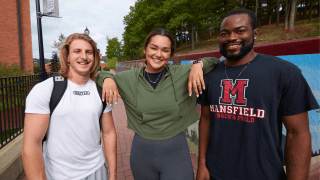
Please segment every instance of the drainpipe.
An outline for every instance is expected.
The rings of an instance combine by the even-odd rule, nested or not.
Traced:
[[[20,70],[23,70],[23,62],[22,47],[22,43],[21,32],[21,28],[20,13],[20,9],[19,0],[15,1],[17,2],[17,12],[18,26],[19,40],[19,44],[20,60]]]

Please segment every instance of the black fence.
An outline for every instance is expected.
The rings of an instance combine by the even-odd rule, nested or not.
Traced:
[[[25,101],[28,94],[35,84],[39,83],[39,75],[24,75],[26,76],[4,77],[0,77],[0,149],[1,149],[10,142],[18,136],[23,132],[24,123],[24,119]],[[51,77],[54,73],[48,73],[48,76]]]

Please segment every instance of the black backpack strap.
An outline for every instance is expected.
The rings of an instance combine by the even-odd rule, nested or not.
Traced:
[[[101,100],[103,105],[102,113],[100,114],[103,114],[103,112],[106,107],[106,101],[102,101],[102,89],[98,84],[97,82],[96,85],[96,86]]]
[[[67,86],[67,79],[62,77],[58,75],[54,75],[56,76],[53,76],[53,80],[54,84],[53,90],[51,95],[50,104],[50,116],[51,116],[56,107],[60,101],[66,90]]]
[[[67,87],[67,79],[62,77],[58,75],[53,75],[53,86],[54,86],[52,91],[49,105],[50,109],[50,118],[54,110],[60,101],[63,95],[64,94]],[[45,135],[42,141],[43,142],[47,139],[46,135]]]
[[[98,84],[97,82],[96,84],[97,90],[101,100],[103,107],[99,120],[100,128],[101,131],[101,118],[104,111],[107,105],[106,106],[106,101],[102,101],[102,89]]]

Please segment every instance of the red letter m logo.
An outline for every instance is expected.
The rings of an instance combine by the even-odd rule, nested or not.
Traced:
[[[249,79],[239,79],[235,80],[235,83],[231,82],[233,81],[229,79],[223,79],[222,81],[221,79],[221,84],[220,86],[222,87],[221,92],[221,96],[219,99],[219,104],[232,105],[242,106],[246,106],[247,100],[245,97],[245,90],[248,85]]]

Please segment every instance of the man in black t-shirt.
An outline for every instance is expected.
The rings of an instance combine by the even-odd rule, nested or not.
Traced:
[[[201,106],[201,116],[199,126],[199,160],[197,180],[207,180],[211,179],[224,180],[231,180],[238,179],[249,180],[264,179],[268,180],[287,179],[307,179],[311,155],[311,137],[309,129],[308,115],[307,111],[320,108],[307,82],[298,67],[291,63],[276,57],[255,53],[253,48],[254,40],[258,36],[257,19],[252,10],[238,9],[230,12],[222,19],[220,26],[220,51],[226,60],[219,63],[217,67],[205,76],[205,89],[200,96],[197,101]],[[282,136],[282,122],[287,130],[287,135],[285,148],[286,174],[283,168],[283,154],[281,146]]]

